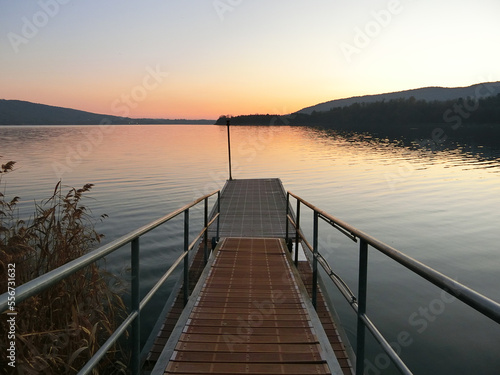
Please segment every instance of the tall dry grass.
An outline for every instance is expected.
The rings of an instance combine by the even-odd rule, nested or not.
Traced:
[[[14,373],[27,374],[74,374],[86,363],[120,322],[126,309],[117,289],[109,286],[120,282],[94,263],[37,295],[17,305],[16,330],[16,367]],[[0,294],[7,291],[7,264],[16,264],[16,287],[87,253],[98,245],[103,236],[95,231],[95,220],[82,200],[94,185],[88,183],[79,189],[71,188],[64,194],[60,181],[48,199],[35,204],[33,218],[26,222],[18,218],[16,207],[20,197],[6,198],[0,187],[0,276]],[[95,373],[126,373],[125,361],[119,347],[115,347],[101,362]],[[6,361],[7,343],[7,318],[3,315],[0,324],[0,371],[10,371]],[[8,162],[0,167],[0,184],[3,176],[13,171],[15,162]]]

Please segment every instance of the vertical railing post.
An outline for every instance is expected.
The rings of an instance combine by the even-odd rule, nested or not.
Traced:
[[[286,219],[285,228],[286,229],[285,236],[285,241],[288,247],[289,245],[289,222],[288,218],[289,212],[289,204],[290,194],[291,193],[287,192],[286,199],[286,216],[285,221]]]
[[[298,267],[298,258],[299,242],[300,238],[299,234],[300,228],[300,201],[301,200],[297,199],[296,213],[297,217],[296,222],[296,226],[295,251],[295,256],[294,263],[295,261],[295,266]]]
[[[189,256],[188,252],[189,248],[189,208],[184,211],[184,252],[186,252],[184,259],[184,306],[187,304],[189,296]]]
[[[218,215],[217,219],[217,223],[216,227],[217,227],[216,235],[216,239],[217,243],[219,241],[220,229],[220,200],[221,196],[220,189],[217,193],[217,211],[219,215]]]
[[[231,152],[230,133],[230,120],[227,120],[227,130],[228,146],[228,150],[229,168],[229,179],[230,181],[232,180],[232,176],[231,159]]]
[[[208,261],[208,196],[204,201],[204,226],[205,230],[204,235],[204,264],[206,265]]]
[[[131,243],[131,275],[132,279],[131,292],[131,311],[137,311],[137,317],[133,320],[131,330],[131,373],[134,375],[139,375],[140,369],[140,292],[139,251],[139,237],[133,239]]]
[[[356,375],[363,375],[364,371],[365,349],[365,327],[362,318],[366,312],[367,286],[367,277],[368,255],[368,244],[363,238],[360,242],[359,269],[358,280],[358,307],[357,330],[357,340],[356,363]]]
[[[317,309],[317,291],[318,269],[317,262],[318,248],[318,212],[314,209],[313,224],[313,263],[312,296],[312,303],[315,309]]]

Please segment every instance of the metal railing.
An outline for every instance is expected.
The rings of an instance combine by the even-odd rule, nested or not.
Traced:
[[[106,353],[126,330],[131,326],[131,373],[135,375],[140,373],[140,312],[164,283],[172,274],[180,263],[184,260],[184,304],[186,304],[189,297],[189,253],[204,236],[204,258],[206,263],[208,256],[208,228],[217,220],[217,239],[219,235],[220,197],[220,189],[204,196],[161,218],[156,220],[93,251],[16,288],[16,305],[46,289],[92,263],[112,253],[127,244],[131,244],[130,258],[131,262],[131,312],[100,348],[79,372],[79,375],[90,373]],[[139,256],[140,249],[139,238],[145,234],[176,217],[184,213],[184,251],[151,289],[141,301],[140,297]],[[190,244],[189,240],[189,209],[197,205],[204,200],[204,227]],[[208,220],[208,201],[210,197],[217,195],[217,207],[211,221]],[[0,314],[8,309],[8,292],[0,295]]]
[[[404,254],[392,247],[370,236],[350,225],[328,214],[294,194],[288,191],[287,195],[286,224],[286,241],[289,242],[289,222],[295,227],[295,264],[298,264],[298,255],[299,243],[303,242],[312,253],[313,263],[313,278],[312,303],[316,309],[318,270],[318,261],[357,315],[356,374],[360,375],[364,374],[365,344],[365,327],[369,330],[398,369],[404,374],[413,374],[408,368],[389,343],[366,314],[367,288],[368,250],[370,246],[460,300],[494,321],[500,324],[500,304],[412,258]],[[343,280],[333,271],[324,257],[319,253],[318,244],[318,223],[320,218],[350,238],[355,242],[360,241],[359,252],[358,296],[356,297]],[[313,244],[309,244],[302,231],[300,225],[300,212],[301,204],[313,210]],[[290,196],[296,199],[296,220],[291,212]]]

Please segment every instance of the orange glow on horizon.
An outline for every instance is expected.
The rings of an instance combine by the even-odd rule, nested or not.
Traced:
[[[205,93],[191,96],[189,102],[170,94],[163,98],[159,95],[150,95],[151,97],[143,101],[134,101],[129,94],[113,95],[112,90],[108,88],[107,92],[93,93],[89,92],[77,93],[61,93],[57,91],[46,92],[45,90],[27,92],[13,91],[18,95],[3,99],[23,100],[52,106],[70,108],[99,114],[137,118],[188,119],[216,119],[223,115],[275,114],[282,115],[292,113],[308,106],[317,104],[331,99],[307,99],[296,97],[276,97],[265,93],[251,95],[245,92],[223,93],[224,92]]]
[[[325,2],[315,8],[299,2],[262,2],[250,5],[234,1],[225,12],[217,11],[211,1],[194,8],[190,2],[159,2],[153,7],[145,7],[136,2],[126,0],[116,4],[85,2],[55,2],[57,10],[48,10],[44,2],[9,2],[0,15],[2,34],[0,45],[2,52],[1,98],[22,100],[102,114],[135,118],[156,118],[215,119],[222,115],[285,114],[331,100],[371,94],[379,94],[431,86],[456,87],[497,80],[499,53],[493,46],[500,42],[496,19],[500,6],[498,0],[484,0],[480,6],[474,2],[458,1],[454,17],[449,17],[449,6],[444,3],[411,2],[392,14],[389,20],[380,22],[380,12],[388,13],[384,7],[367,2],[345,4],[342,8],[335,2]],[[346,54],[345,44],[351,46],[351,54]],[[370,35],[360,38],[358,29]],[[455,30],[448,34],[442,30]]]

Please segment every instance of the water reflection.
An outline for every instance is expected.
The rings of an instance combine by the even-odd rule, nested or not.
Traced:
[[[345,144],[353,146],[358,150],[368,150],[374,152],[379,160],[384,161],[380,156],[385,155],[385,161],[390,163],[395,161],[420,159],[422,162],[430,164],[443,163],[448,167],[457,166],[462,166],[466,169],[474,168],[487,169],[493,169],[491,173],[498,173],[500,165],[500,139],[483,139],[484,143],[474,139],[467,140],[461,139],[448,139],[444,142],[438,143],[423,139],[413,139],[402,136],[398,138],[381,137],[368,133],[344,132],[340,131],[317,129],[310,129],[311,137],[321,139],[323,143],[332,145],[332,142],[339,146],[339,140]],[[423,166],[417,169],[427,168]],[[391,154],[394,159],[391,161]]]
[[[500,300],[500,261],[498,257],[500,206],[500,151],[493,143],[450,141],[433,148],[424,147],[414,138],[392,138],[362,133],[345,133],[306,127],[235,127],[231,129],[234,178],[280,177],[285,187],[319,207],[495,300]],[[225,126],[183,126],[116,126],[112,132],[106,134],[63,175],[63,184],[77,186],[88,182],[96,184],[89,205],[97,216],[105,212],[110,216],[99,228],[109,241],[180,207],[198,197],[223,185],[228,175],[227,158],[227,139]],[[2,161],[18,160],[18,170],[6,178],[8,193],[21,196],[30,208],[34,200],[50,196],[57,179],[52,166],[55,161],[64,164],[68,155],[75,160],[71,150],[82,149],[94,127],[0,127]],[[400,330],[410,330],[408,317],[421,306],[427,306],[436,298],[435,291],[423,288],[409,275],[370,252],[370,309],[374,310],[377,322],[390,337],[396,337]],[[467,321],[471,328],[463,327],[470,336],[481,334],[490,339],[475,344],[483,357],[472,360],[463,356],[464,344],[454,339],[454,328],[450,326],[440,331],[429,329],[423,334],[413,334],[414,343],[407,353],[429,352],[425,364],[419,363],[417,355],[407,354],[420,370],[415,373],[426,373],[426,366],[439,369],[433,373],[447,373],[441,366],[444,349],[437,344],[444,336],[447,349],[464,368],[471,360],[481,373],[489,373],[484,363],[500,367],[499,361],[490,359],[494,342],[500,341],[500,332],[474,315],[457,303],[447,306],[447,312],[456,320]],[[176,237],[177,227],[154,234],[141,252],[145,288],[153,283],[177,250],[182,249],[182,236]],[[350,240],[344,241],[341,233],[323,232],[319,242],[336,269],[351,286],[356,285],[357,249]],[[313,218],[305,216],[301,221],[305,231]],[[398,324],[383,309],[390,304]],[[344,314],[352,314],[347,306]]]

